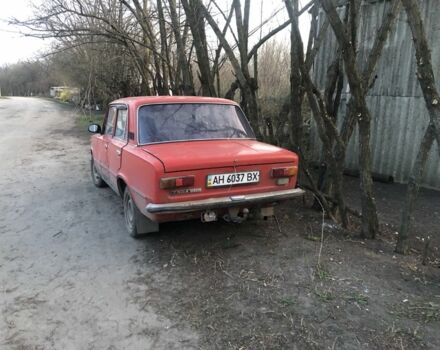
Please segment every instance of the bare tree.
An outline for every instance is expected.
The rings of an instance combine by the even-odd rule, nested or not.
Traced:
[[[169,9],[173,31],[176,42],[178,61],[179,66],[182,76],[182,84],[179,90],[185,95],[195,95],[195,93],[191,77],[190,65],[187,59],[185,46],[181,31],[181,26],[179,18],[177,14],[176,5],[176,0],[168,0],[169,4]]]
[[[243,95],[244,101],[243,106],[249,117],[252,125],[256,133],[260,135],[259,118],[259,114],[256,93],[257,86],[255,81],[251,78],[248,65],[248,47],[247,43],[248,31],[250,0],[246,0],[244,18],[242,14],[240,0],[234,0],[232,5],[234,9],[238,34],[237,43],[239,45],[240,61],[236,58],[233,48],[227,40],[224,32],[220,30],[217,23],[200,0],[194,0],[196,1],[204,16],[216,35],[225,51],[234,70],[237,80]]]
[[[407,253],[409,247],[409,243],[412,215],[419,190],[419,185],[423,177],[429,152],[436,139],[440,155],[440,96],[436,84],[432,63],[431,52],[418,2],[414,0],[402,0],[412,34],[415,50],[417,69],[417,75],[423,94],[430,119],[429,124],[425,131],[409,180],[405,204],[403,209],[396,251],[403,254]]]
[[[343,162],[346,146],[353,130],[355,122],[359,127],[359,162],[361,179],[362,227],[362,236],[370,238],[374,238],[378,231],[378,221],[371,174],[371,153],[370,149],[371,117],[366,101],[366,95],[371,85],[372,76],[393,23],[400,8],[400,0],[395,0],[377,35],[364,70],[358,63],[356,53],[356,43],[357,19],[360,0],[349,1],[350,11],[348,23],[344,25],[337,12],[332,0],[319,0],[325,12],[336,37],[344,64],[345,71],[350,88],[351,98],[349,104],[349,112],[342,129],[340,146],[336,145],[339,174],[336,181],[336,192],[340,192],[342,177],[340,173],[343,168]]]
[[[264,43],[290,24],[290,19],[272,30],[263,37],[249,50],[248,43],[248,39],[250,35],[249,26],[249,20],[251,0],[245,0],[243,7],[240,0],[233,0],[232,7],[236,22],[237,34],[232,33],[236,41],[236,46],[239,52],[238,60],[234,51],[235,46],[230,44],[226,38],[226,31],[220,29],[216,21],[208,10],[200,0],[194,0],[200,7],[201,11],[217,37],[229,60],[234,71],[237,81],[233,83],[227,95],[228,98],[233,97],[235,90],[239,88],[242,95],[242,106],[249,117],[252,125],[258,137],[262,137],[261,132],[262,122],[259,109],[257,95],[258,83],[255,78],[250,74],[249,63],[258,50]],[[224,18],[229,22],[229,17],[223,14]],[[304,8],[310,8],[309,4]]]
[[[169,71],[168,67],[170,66],[170,60],[168,47],[167,36],[167,32],[165,24],[165,18],[163,9],[162,0],[157,0],[157,9],[159,26],[160,40],[160,54],[162,58],[161,65],[161,70],[162,74],[160,75],[162,84],[159,85],[159,93],[162,95],[169,95],[170,86],[169,85]]]
[[[203,17],[201,14],[200,4],[194,0],[181,0],[191,32],[193,37],[193,41],[197,57],[197,64],[199,68],[199,78],[202,88],[202,94],[206,96],[216,96],[216,92],[214,86],[214,79],[211,70],[208,52],[208,47],[205,30],[205,25]]]
[[[318,29],[318,11],[321,1],[315,1],[313,7],[310,11],[312,17],[310,34],[306,52],[304,57],[302,40],[298,26],[298,0],[284,0],[291,20],[291,95],[292,115],[302,113],[301,106],[306,95],[322,144],[323,157],[328,167],[328,173],[326,187],[315,183],[309,170],[307,155],[303,152],[302,137],[302,117],[291,115],[291,139],[295,148],[302,157],[302,169],[306,176],[308,185],[318,196],[330,216],[342,223],[343,227],[349,227],[347,211],[357,216],[360,214],[347,207],[343,193],[343,177],[346,149],[356,124],[364,118],[358,118],[364,113],[369,113],[365,101],[366,93],[372,85],[372,78],[386,40],[400,9],[400,2],[393,1],[374,41],[373,47],[365,64],[361,64],[356,56],[356,35],[359,12],[359,1],[349,1],[341,11],[342,20],[331,1],[325,8],[327,18]],[[363,216],[362,235],[366,237],[374,237],[378,229],[376,212],[372,190],[369,148],[370,123],[362,122],[362,144],[360,156],[361,169],[364,169],[361,181],[363,189]],[[339,46],[334,61],[329,64],[326,81],[323,91],[315,85],[310,75],[310,69],[330,21]],[[354,86],[357,94],[350,99],[348,112],[342,121],[340,130],[336,127],[339,107],[344,78],[342,63],[349,74],[348,82],[352,91]],[[363,100],[355,106],[355,98]],[[347,68],[347,64],[351,64],[350,73]],[[329,9],[334,11],[329,14]]]
[[[43,38],[55,38],[64,44],[64,49],[77,47],[81,45],[113,42],[123,47],[131,55],[145,86],[148,87],[151,76],[151,72],[144,49],[153,49],[142,38],[142,30],[134,23],[136,19],[128,14],[125,7],[121,3],[108,0],[93,1],[89,0],[68,1],[58,0],[51,0],[44,3],[37,15],[32,19],[24,22],[14,21],[14,23],[30,30],[27,35]]]

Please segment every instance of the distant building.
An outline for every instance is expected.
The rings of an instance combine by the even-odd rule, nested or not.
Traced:
[[[396,182],[406,183],[409,175],[425,130],[429,122],[429,117],[416,74],[415,53],[410,29],[407,23],[406,16],[402,10],[387,41],[376,71],[377,78],[367,97],[367,101],[372,117],[371,149],[373,171],[380,174],[392,176]],[[390,6],[390,2],[385,0],[363,0],[362,4],[358,34],[358,56],[364,65],[383,19]],[[422,16],[431,46],[434,71],[438,84],[440,81],[440,32],[439,28],[440,8],[440,0],[423,0],[418,2],[421,6]],[[314,80],[321,89],[325,87],[326,71],[336,54],[337,44],[330,26],[314,63]],[[436,142],[430,153],[422,185],[440,190],[440,158]],[[346,167],[352,169],[358,169],[358,135],[356,131],[347,150]],[[315,159],[320,159],[321,148],[316,128],[312,128],[312,151]],[[346,104],[350,95],[349,87],[345,85],[339,113],[340,119],[345,116]],[[340,12],[348,1],[339,0]],[[322,11],[320,17],[321,25],[326,15]]]
[[[68,101],[71,102],[78,103],[79,101],[80,93],[80,89],[75,87],[63,86],[57,86],[55,87],[50,87],[50,97],[62,100],[66,102]]]

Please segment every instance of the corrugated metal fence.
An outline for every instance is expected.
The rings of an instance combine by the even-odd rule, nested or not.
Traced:
[[[371,140],[371,146],[374,172],[393,176],[396,182],[406,183],[422,138],[429,121],[429,117],[416,75],[416,66],[411,34],[404,12],[402,11],[387,42],[376,72],[377,78],[374,85],[368,94],[367,100],[373,120]],[[363,2],[358,35],[359,45],[359,58],[365,62],[383,18],[389,7],[389,1],[370,1]],[[432,49],[433,64],[438,84],[440,81],[440,0],[424,0],[420,2]],[[330,26],[315,62],[313,75],[316,82],[322,89],[325,85],[326,70],[336,53],[337,44]],[[436,143],[431,151],[422,185],[426,187],[440,189],[440,158]],[[358,137],[356,133],[352,139],[347,153],[346,166],[352,169],[358,169]],[[321,147],[315,127],[312,131],[312,147],[315,159],[319,159]],[[345,87],[341,106],[339,112],[340,119],[345,115],[346,103],[349,90]],[[321,12],[320,21],[324,20],[325,14]]]

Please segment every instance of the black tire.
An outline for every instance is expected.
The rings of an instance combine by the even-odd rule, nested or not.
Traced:
[[[158,224],[152,221],[146,217],[140,212],[135,203],[127,186],[124,191],[123,200],[124,216],[125,226],[131,237],[136,238],[140,238],[145,234],[154,232],[158,232],[159,228]]]
[[[97,187],[100,188],[106,187],[107,185],[95,167],[93,157],[91,159],[91,175],[93,184]]]

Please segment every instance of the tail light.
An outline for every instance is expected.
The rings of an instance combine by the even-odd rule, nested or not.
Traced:
[[[163,189],[172,189],[176,188],[193,186],[194,184],[194,180],[195,180],[194,176],[184,176],[182,177],[177,177],[161,178],[160,183],[160,188]]]
[[[298,167],[296,166],[290,166],[292,167],[287,167],[273,168],[271,172],[271,177],[274,178],[292,177],[296,175],[297,175],[298,169]]]

